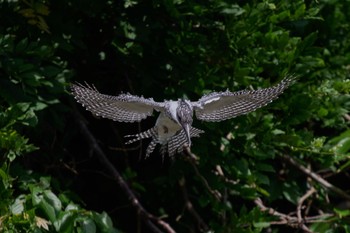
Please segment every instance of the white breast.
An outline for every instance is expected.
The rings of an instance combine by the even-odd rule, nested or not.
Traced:
[[[180,125],[176,123],[172,120],[167,117],[164,113],[161,113],[158,118],[156,122],[157,131],[158,135],[159,142],[162,143],[166,142],[180,130],[182,129],[181,125]]]

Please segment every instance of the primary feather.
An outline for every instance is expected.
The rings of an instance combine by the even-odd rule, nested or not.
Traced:
[[[95,87],[88,85],[84,86],[80,84],[72,84],[71,87],[72,92],[76,100],[84,106],[87,110],[92,112],[94,115],[99,116],[117,121],[124,122],[138,122],[144,119],[152,114],[154,109],[160,111],[160,109],[164,108],[164,104],[156,102],[152,98],[147,99],[142,97],[135,96],[128,93],[126,94],[121,94],[117,96],[106,95],[98,92]]]
[[[275,86],[267,88],[255,90],[245,90],[234,92],[227,91],[223,92],[214,92],[204,96],[197,101],[192,103],[193,104],[196,115],[197,118],[204,121],[222,121],[228,119],[251,112],[257,109],[266,105],[271,102],[275,99],[289,86],[293,83],[294,79],[293,77],[287,77]]]
[[[150,98],[146,98],[132,95],[128,93],[115,96],[100,94],[94,86],[77,84],[71,86],[72,92],[78,102],[95,115],[121,122],[138,122],[153,114],[154,110],[161,112],[154,127],[146,131],[133,135],[126,135],[131,138],[126,144],[132,143],[147,138],[152,138],[146,152],[146,157],[152,153],[157,144],[161,144],[161,154],[168,153],[171,157],[176,153],[183,152],[183,145],[191,146],[191,137],[197,137],[205,131],[192,127],[193,117],[193,110],[198,119],[205,121],[221,121],[248,113],[266,105],[277,98],[280,94],[294,82],[295,78],[292,76],[288,76],[275,86],[267,88],[255,90],[245,90],[234,92],[227,91],[223,92],[214,92],[203,96],[197,101],[193,102],[181,99],[174,101],[157,102]]]

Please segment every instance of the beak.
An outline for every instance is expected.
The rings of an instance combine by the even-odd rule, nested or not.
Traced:
[[[184,129],[187,140],[188,146],[191,147],[191,143],[190,130],[190,125],[185,123],[186,124],[182,124],[183,129]]]

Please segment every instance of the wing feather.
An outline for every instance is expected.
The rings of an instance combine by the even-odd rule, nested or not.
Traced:
[[[91,112],[95,115],[121,122],[133,122],[140,121],[151,115],[152,115],[154,109],[158,111],[162,111],[164,107],[164,103],[156,102],[152,98],[147,99],[143,97],[140,97],[129,94],[121,94],[117,96],[106,95],[99,93],[95,87],[87,84],[85,86],[81,84],[72,84],[71,89],[72,93],[77,101],[84,106],[87,110]]]
[[[220,121],[228,119],[233,118],[240,115],[246,114],[257,109],[266,105],[271,102],[275,99],[287,88],[295,81],[295,77],[291,76],[287,76],[278,84],[272,87],[256,90],[245,90],[234,92],[227,91],[225,92],[214,92],[204,96],[196,102],[192,103],[194,107],[197,118],[204,121]]]

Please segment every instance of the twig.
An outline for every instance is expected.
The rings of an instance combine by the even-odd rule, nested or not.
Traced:
[[[130,151],[134,151],[140,149],[140,145],[137,146],[128,148],[110,147],[112,146],[109,147],[110,150],[119,151],[126,152]]]
[[[260,198],[256,198],[254,201],[255,204],[259,207],[261,211],[267,212],[271,215],[278,217],[280,220],[281,221],[274,222],[270,222],[270,224],[287,225],[294,228],[300,228],[305,232],[309,233],[313,233],[306,225],[302,223],[300,224],[298,223],[298,219],[295,217],[290,216],[279,212],[271,208],[265,206]]]
[[[303,202],[310,196],[317,191],[316,190],[314,187],[312,187],[300,198],[299,199],[297,205],[297,213],[298,223],[301,224],[302,222],[302,217],[301,213]]]
[[[184,152],[189,158],[189,160],[196,174],[200,179],[204,185],[213,196],[219,201],[221,201],[222,197],[221,193],[219,191],[215,190],[214,190],[209,186],[208,182],[200,173],[196,165],[198,161],[199,160],[197,156],[191,152],[188,146],[184,146]]]
[[[75,108],[73,104],[73,111],[76,116],[77,121],[82,132],[89,144],[91,148],[95,153],[100,161],[112,175],[128,198],[131,203],[137,211],[137,212],[142,218],[145,223],[153,232],[159,233],[163,232],[150,220],[152,220],[159,225],[162,226],[165,231],[169,233],[175,233],[174,229],[167,223],[161,219],[151,214],[146,210],[144,208],[141,204],[138,199],[122,177],[116,168],[110,162],[98,144],[97,141],[86,125],[86,121]]]
[[[297,162],[291,157],[287,155],[282,155],[283,158],[288,162],[296,167],[305,174],[320,184],[327,189],[331,191],[348,200],[350,200],[350,195],[345,192],[339,188],[333,185],[327,181],[325,180],[320,176],[309,169],[305,167]]]
[[[193,163],[197,164],[199,160],[198,156],[197,156],[193,153],[191,152],[190,148],[186,143],[183,147],[184,151],[184,154],[188,156],[188,157],[191,161],[191,163]]]
[[[350,115],[348,114],[344,114],[344,118],[348,121],[350,121]]]
[[[196,220],[198,224],[198,228],[202,231],[207,231],[210,229],[197,212],[193,207],[192,203],[189,199],[187,191],[185,185],[185,179],[183,176],[179,181],[179,185],[181,189],[185,202],[185,206],[186,208]]]
[[[303,218],[303,221],[301,221],[301,212],[300,214],[302,204],[309,196],[313,194],[317,190],[312,187],[306,193],[306,194],[301,197],[298,201],[297,215],[296,217],[290,214],[286,214],[279,212],[274,209],[270,207],[265,206],[260,198],[255,198],[254,202],[258,207],[260,210],[268,213],[271,215],[278,217],[279,220],[270,222],[271,225],[285,225],[289,226],[293,228],[297,228],[302,229],[304,232],[311,233],[313,232],[304,224],[306,223],[327,222],[329,221],[324,218],[329,218],[334,216],[334,214],[324,214],[313,216],[308,216]]]
[[[226,178],[220,165],[218,163],[215,167],[215,169],[214,174],[218,176],[222,179],[222,178],[226,181],[227,178]],[[228,189],[226,186],[223,191],[223,194],[221,199],[223,203],[227,203],[228,195]],[[221,215],[222,224],[225,225],[226,223],[226,211],[227,210],[223,209],[220,215]]]

